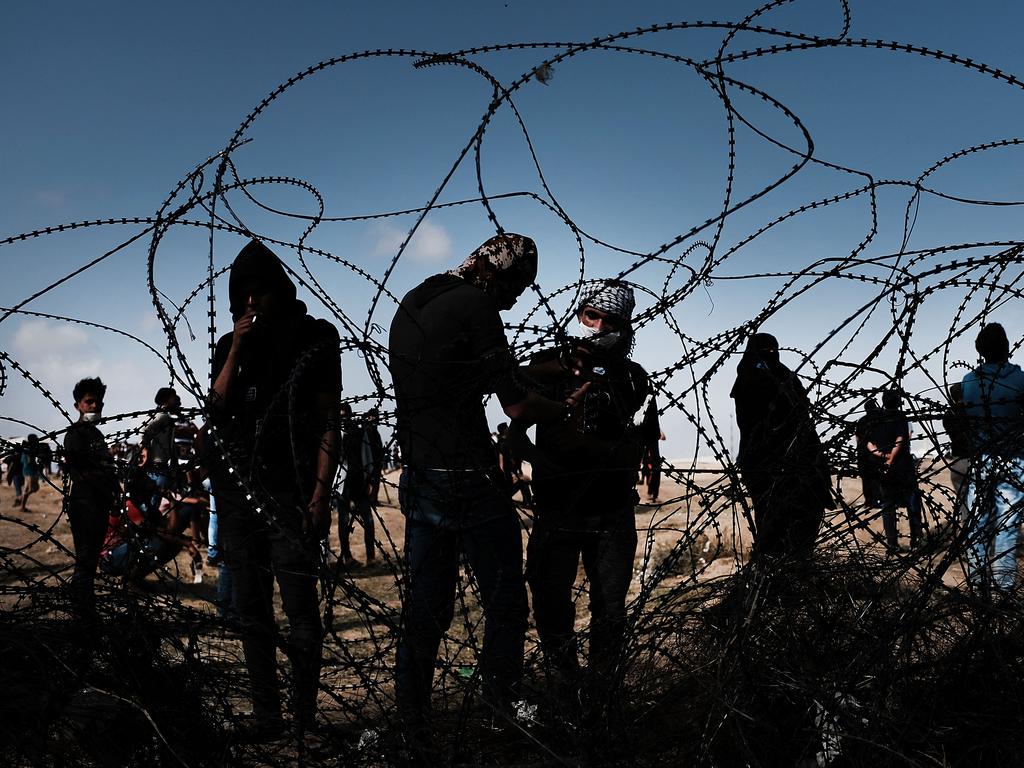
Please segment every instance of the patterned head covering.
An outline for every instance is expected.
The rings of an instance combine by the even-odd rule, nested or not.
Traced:
[[[463,278],[495,298],[501,308],[507,309],[511,307],[521,293],[535,281],[537,270],[538,254],[536,244],[531,238],[513,233],[505,233],[490,238],[470,254],[459,267],[452,270],[448,273]],[[481,259],[491,267],[487,275],[481,276],[476,266]]]
[[[451,274],[470,279],[478,259],[483,258],[495,271],[502,272],[516,268],[525,268],[532,271],[535,278],[537,263],[537,246],[531,238],[513,233],[506,233],[488,239],[468,256],[460,266],[450,271]]]
[[[582,311],[583,307],[590,307],[618,317],[627,322],[631,321],[635,305],[635,299],[633,290],[628,284],[615,280],[596,280],[584,282],[581,293],[582,299],[579,306],[578,311]]]

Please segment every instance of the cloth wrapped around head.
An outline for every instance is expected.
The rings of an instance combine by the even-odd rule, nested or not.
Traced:
[[[615,280],[594,280],[583,283],[581,294],[582,299],[578,308],[579,312],[585,307],[590,307],[615,316],[628,323],[632,320],[632,316],[635,306],[635,297],[632,287],[625,283]]]
[[[471,253],[458,268],[451,270],[449,274],[461,277],[495,298],[502,310],[511,308],[517,299],[536,279],[538,256],[536,244],[531,238],[513,233],[505,233],[490,238]]]

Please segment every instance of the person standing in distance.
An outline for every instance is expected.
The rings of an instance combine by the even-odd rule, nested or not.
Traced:
[[[730,394],[735,403],[736,422],[740,430],[740,444],[736,462],[751,499],[754,523],[751,562],[778,561],[785,558],[805,562],[811,558],[825,509],[834,509],[830,488],[830,473],[818,434],[812,421],[810,405],[806,391],[796,374],[781,362],[778,339],[769,333],[755,333],[750,337],[737,369],[737,376]]]
[[[1009,361],[1009,343],[1003,325],[990,323],[983,326],[977,335],[975,345],[984,362],[965,376],[962,382],[963,403],[971,428],[971,440],[975,452],[970,471],[970,483],[966,501],[971,538],[972,557],[971,580],[977,586],[1008,591],[1015,586],[1017,579],[1016,553],[1020,535],[1021,509],[1024,502],[1024,370]]]

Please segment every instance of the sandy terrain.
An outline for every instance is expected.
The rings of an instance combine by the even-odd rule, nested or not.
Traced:
[[[693,563],[698,572],[677,565],[671,574],[662,573],[666,587],[695,576],[702,580],[729,574],[749,552],[750,534],[737,503],[732,502],[719,469],[709,464],[673,478],[663,477],[659,506],[642,504],[635,510],[639,539],[633,593],[639,590],[641,582],[654,576],[657,566],[681,539],[695,540]],[[13,504],[13,488],[0,485],[0,543],[5,549],[8,567],[0,579],[9,589],[2,599],[9,604],[11,587],[16,590],[26,580],[66,578],[70,573],[72,541],[66,518],[60,515],[59,477],[50,477],[57,487],[46,484],[30,499],[29,510],[24,516]],[[398,609],[399,601],[392,570],[399,559],[404,533],[404,520],[397,507],[397,471],[388,475],[380,496],[377,538],[384,551],[378,565],[369,570],[356,567],[348,572],[360,589],[386,605]],[[860,481],[844,479],[840,488],[854,516],[867,515],[867,526],[855,527],[848,512],[840,509],[830,514],[820,538],[825,543],[881,551],[882,526],[876,510],[866,510],[860,505]],[[184,603],[201,610],[214,611],[217,570],[206,566],[201,585],[193,585],[189,560],[184,553],[158,573],[148,577],[150,581],[162,580],[165,587],[176,586]],[[947,515],[948,501],[921,483],[929,498],[929,526],[943,525]],[[361,564],[366,558],[359,526],[350,537],[353,554]],[[948,488],[948,471],[941,469],[928,479],[931,485]],[[956,565],[943,576],[950,586],[962,580],[962,571]],[[332,527],[330,546],[332,553],[338,553],[337,524]],[[524,548],[530,523],[528,511],[522,511]],[[900,521],[904,545],[907,533],[906,519]],[[587,621],[581,610],[580,622]]]

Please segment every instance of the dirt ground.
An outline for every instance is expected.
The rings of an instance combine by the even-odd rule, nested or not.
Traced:
[[[639,539],[632,590],[634,596],[679,541],[692,541],[692,558],[683,558],[693,567],[663,569],[660,575],[666,587],[688,578],[706,580],[727,575],[746,559],[752,539],[741,510],[718,466],[705,464],[663,477],[659,504],[640,504],[635,510]],[[0,584],[11,588],[26,580],[66,579],[70,574],[72,539],[66,517],[61,515],[60,477],[51,476],[30,499],[26,514],[13,505],[13,488],[0,484],[0,546],[5,554],[6,568],[0,576]],[[376,566],[366,570],[362,531],[357,525],[349,540],[358,565],[346,571],[362,591],[397,611],[400,603],[393,570],[400,559],[404,532],[404,519],[397,507],[398,471],[387,474],[378,499],[377,543],[383,550]],[[825,544],[882,552],[882,526],[877,510],[866,509],[861,502],[861,486],[857,479],[844,478],[840,487],[848,508],[829,512],[819,539]],[[217,568],[204,567],[202,584],[194,584],[188,556],[184,553],[148,579],[176,585],[179,598],[189,607],[215,613]],[[950,488],[948,471],[938,466],[934,470],[921,468],[928,484],[921,483],[929,501],[926,512],[932,529],[945,525],[950,502],[935,488]],[[957,586],[963,581],[963,570],[955,564],[943,576],[946,585]],[[522,510],[524,552],[531,522],[529,510]],[[339,552],[337,521],[330,532],[330,552]],[[908,530],[905,517],[900,518],[901,539],[905,544]],[[0,601],[10,604],[10,588]],[[578,622],[585,623],[587,618],[581,610]],[[641,497],[645,497],[644,489],[638,486]],[[206,555],[205,543],[199,550]]]
[[[332,601],[324,604],[327,623],[318,715],[355,748],[362,734],[372,733],[393,718],[393,664],[402,586],[400,563],[405,521],[397,507],[397,471],[387,474],[379,499],[377,528],[378,564],[366,568],[362,531],[358,526],[349,539],[358,564],[345,570],[336,562],[339,546],[336,520],[329,541]],[[748,557],[751,539],[734,486],[718,465],[701,464],[663,475],[659,504],[639,504],[634,511],[639,540],[630,597],[652,600],[697,588],[732,574]],[[15,611],[31,604],[34,585],[55,585],[71,577],[73,540],[61,507],[60,478],[51,478],[31,500],[25,514],[13,506],[13,488],[0,484],[0,609]],[[231,717],[250,711],[241,662],[242,654],[237,630],[219,616],[216,601],[218,568],[204,567],[201,583],[194,583],[189,557],[185,553],[146,579],[144,590],[149,605],[170,607],[180,616],[182,607],[201,618],[202,667],[217,671],[216,697],[206,705]],[[864,507],[859,480],[844,478],[839,485],[844,504],[828,515],[819,537],[819,553],[858,553],[867,557],[884,557],[882,527],[877,510]],[[461,604],[440,654],[446,663],[435,679],[435,692],[445,712],[456,712],[473,685],[476,656],[473,643],[462,642],[472,634],[479,641],[480,608],[471,597]],[[947,469],[939,466],[920,468],[930,531],[940,532],[947,527],[952,497]],[[908,586],[931,573],[942,552],[941,547],[931,547],[927,556],[904,554]],[[941,572],[945,587],[956,591],[963,583],[963,570],[956,563]],[[99,578],[98,591],[112,598],[126,588],[120,579]],[[524,552],[532,521],[529,509],[520,508]],[[578,601],[577,626],[589,623],[586,597]],[[527,640],[527,654],[537,653],[536,635],[531,627]],[[274,598],[280,626],[287,624],[278,598]],[[901,518],[902,543],[907,544],[907,521]],[[110,604],[125,605],[123,594]]]

